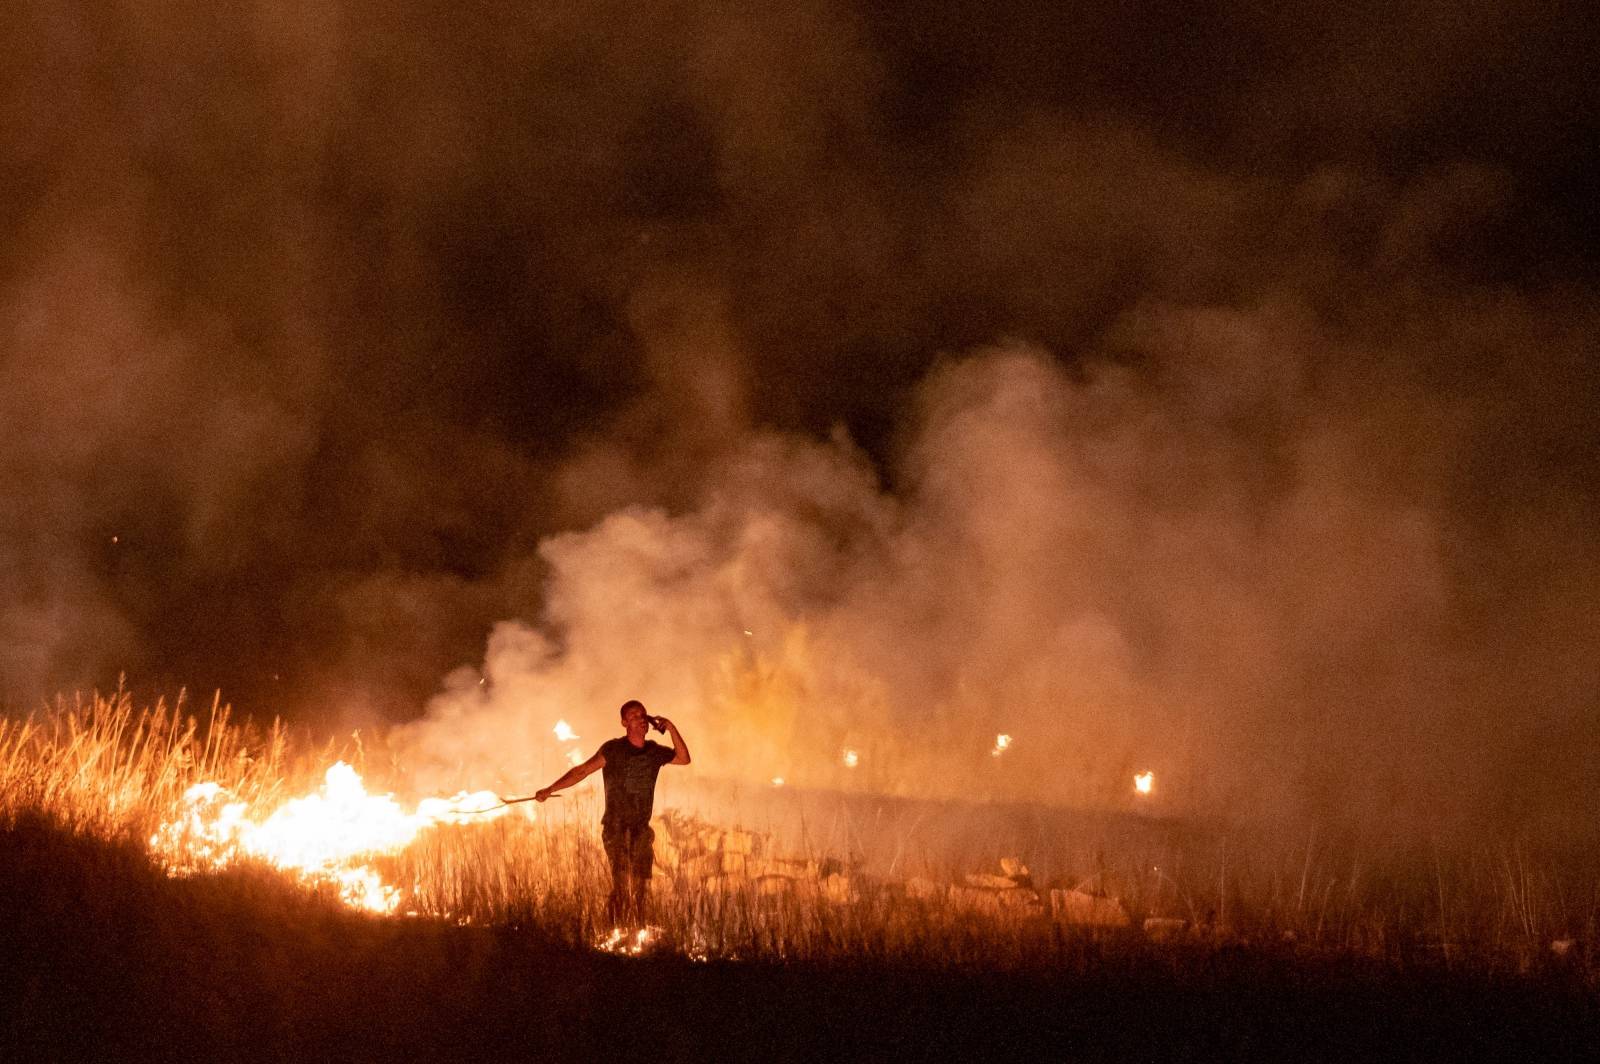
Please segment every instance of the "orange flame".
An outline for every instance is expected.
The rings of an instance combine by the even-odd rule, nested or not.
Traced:
[[[614,926],[610,932],[596,941],[595,948],[601,951],[627,956],[639,956],[653,943],[662,929],[652,926],[645,926],[633,931]]]
[[[409,813],[390,795],[369,795],[355,769],[341,761],[328,769],[322,786],[314,793],[287,801],[259,824],[245,815],[248,808],[215,782],[199,783],[185,792],[181,816],[160,826],[150,840],[151,848],[174,876],[224,868],[240,857],[253,857],[298,874],[303,880],[334,884],[346,904],[376,912],[393,913],[402,894],[359,858],[400,852],[428,826],[480,816],[493,819],[509,812],[492,792],[462,792],[451,798],[427,798]]]

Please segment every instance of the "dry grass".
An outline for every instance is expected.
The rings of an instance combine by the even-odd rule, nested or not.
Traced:
[[[1421,962],[1515,971],[1558,964],[1596,982],[1600,879],[1592,859],[1543,851],[1522,840],[1418,854],[1320,842],[1314,833],[1297,846],[1214,827],[1095,853],[1090,868],[1071,882],[1119,896],[1133,921],[1129,929],[1088,931],[1055,923],[1037,909],[992,913],[958,901],[909,898],[901,881],[855,874],[842,894],[813,878],[780,893],[765,893],[752,881],[729,880],[713,891],[697,878],[658,872],[651,916],[665,948],[694,957],[766,959],[825,964],[890,963],[918,966],[1025,969],[1051,965],[1083,951],[1148,946],[1138,928],[1146,916],[1179,918],[1188,924],[1173,948],[1250,944],[1278,951],[1341,951],[1405,964]],[[174,813],[186,788],[203,780],[220,782],[258,816],[315,787],[322,771],[337,755],[361,759],[362,750],[315,744],[276,726],[264,731],[234,722],[217,703],[195,716],[180,702],[140,709],[122,693],[61,703],[22,721],[0,721],[0,825],[39,817],[81,835],[113,841],[142,841]],[[431,828],[403,852],[371,862],[406,892],[401,911],[458,923],[515,928],[570,946],[593,943],[610,929],[605,913],[607,874],[597,838],[595,795],[580,793],[540,808],[540,816]],[[808,855],[825,867],[828,853]]]

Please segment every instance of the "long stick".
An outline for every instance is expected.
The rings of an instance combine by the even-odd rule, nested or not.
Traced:
[[[537,795],[526,796],[509,798],[501,797],[500,806],[490,807],[495,808],[509,805],[516,804],[536,799]],[[562,796],[558,793],[552,793],[546,797],[553,798],[557,798]]]
[[[508,798],[502,798],[498,804],[477,810],[460,811],[458,815],[476,815],[496,810],[511,805],[534,800],[537,795],[531,795],[522,797]],[[558,793],[547,796],[553,798],[562,797]]]

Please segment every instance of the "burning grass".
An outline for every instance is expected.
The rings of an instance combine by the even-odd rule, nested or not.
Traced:
[[[999,869],[863,860],[829,840],[813,852],[785,853],[776,839],[677,814],[660,821],[657,876],[647,939],[616,935],[604,911],[607,883],[592,789],[551,803],[494,809],[490,791],[408,804],[363,788],[361,774],[384,775],[359,742],[321,745],[234,722],[218,704],[196,719],[180,705],[137,709],[126,692],[62,704],[21,722],[0,722],[0,823],[37,820],[86,838],[141,848],[173,874],[214,873],[227,867],[287,878],[328,898],[398,917],[520,931],[571,949],[623,942],[631,953],[828,965],[889,964],[904,968],[1052,969],[1085,950],[1210,950],[1247,944],[1273,953],[1358,955],[1402,966],[1467,965],[1484,972],[1556,969],[1596,985],[1600,882],[1591,858],[1538,850],[1524,840],[1494,846],[1385,852],[1311,837],[1288,848],[1242,830],[1181,824],[1121,840],[1066,838],[1067,855],[1020,853],[1024,861],[1053,861],[1054,875],[1034,877],[1017,861]]]

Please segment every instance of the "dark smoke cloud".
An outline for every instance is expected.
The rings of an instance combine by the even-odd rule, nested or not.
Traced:
[[[998,789],[983,743],[1014,727],[1017,787],[1052,798],[1091,799],[1144,759],[1218,798],[1250,788],[1281,807],[1409,800],[1511,814],[1589,772],[1597,685],[1583,642],[1596,602],[1593,228],[1594,44],[1581,5],[1079,5],[571,3],[478,11],[418,3],[74,5],[24,0],[0,14],[15,61],[0,73],[0,581],[0,697],[11,709],[127,671],[141,688],[218,688],[248,708],[335,725],[409,718],[496,622],[483,686],[445,702],[545,738],[545,712],[513,717],[522,690],[583,704],[643,693],[771,761],[796,749],[795,776],[832,764],[838,743],[887,744],[876,784],[915,791],[934,769],[888,736],[927,713],[978,753],[947,782]],[[780,724],[783,711],[820,722],[814,751]]]

